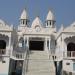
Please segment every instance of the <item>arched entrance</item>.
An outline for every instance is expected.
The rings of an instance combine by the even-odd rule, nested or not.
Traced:
[[[72,56],[75,57],[75,43],[70,42],[67,46],[67,56],[71,56],[70,57]]]
[[[3,40],[0,40],[0,54],[5,54],[6,44],[7,43]]]
[[[75,44],[71,42],[71,44],[70,42],[67,46],[67,51],[75,51]]]

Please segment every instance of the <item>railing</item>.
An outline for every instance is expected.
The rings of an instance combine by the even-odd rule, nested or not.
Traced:
[[[22,75],[25,75],[27,71],[28,67],[28,62],[29,50],[26,50],[26,51],[23,64],[23,68]]]
[[[6,53],[6,49],[0,49],[0,55],[4,55]]]
[[[68,51],[63,53],[63,57],[70,58],[75,58],[75,51]]]
[[[0,61],[4,62],[3,61],[5,60],[3,60],[6,55],[6,49],[0,49]]]
[[[55,61],[60,61],[64,58],[63,57],[62,51],[61,51],[57,53],[52,53],[50,50],[49,53],[49,58],[51,61],[50,57],[52,57],[52,60]]]
[[[16,52],[18,51],[13,51],[12,54],[12,56],[16,57],[18,59],[24,59],[24,53]]]

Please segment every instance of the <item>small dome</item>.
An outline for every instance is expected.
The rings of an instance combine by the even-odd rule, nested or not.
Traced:
[[[0,25],[5,25],[5,22],[4,21],[0,19]]]
[[[42,26],[43,25],[39,17],[36,17],[32,23],[32,28],[35,28],[38,24],[38,26]]]
[[[75,26],[75,22],[74,21],[71,25],[71,26]]]
[[[51,10],[48,11],[50,12],[48,12],[46,20],[55,20],[54,16]]]
[[[1,19],[0,18],[0,23],[5,24],[5,22]]]
[[[21,15],[20,19],[28,19],[28,17],[26,9],[24,9]]]

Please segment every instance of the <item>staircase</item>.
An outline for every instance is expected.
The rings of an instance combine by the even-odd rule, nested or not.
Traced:
[[[30,51],[28,55],[27,61],[28,59],[27,68],[26,66],[27,69],[24,75],[55,75],[55,71],[54,62],[50,60],[52,60],[52,57],[49,58],[49,56],[47,52],[45,51]]]

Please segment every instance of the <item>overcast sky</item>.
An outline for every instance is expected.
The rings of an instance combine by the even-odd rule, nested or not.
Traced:
[[[55,16],[56,21],[56,25],[58,28],[62,25],[60,24],[64,24],[64,26],[68,26],[69,25],[73,22],[75,21],[75,0],[0,0],[0,19],[3,19],[5,21],[9,24],[14,24],[14,26],[18,26],[19,24],[19,18],[21,14],[21,12],[22,12],[24,8],[26,8],[30,19],[30,23],[32,23],[32,22],[36,16],[39,16],[43,23],[45,23],[45,20],[49,9],[51,9],[53,12]]]

